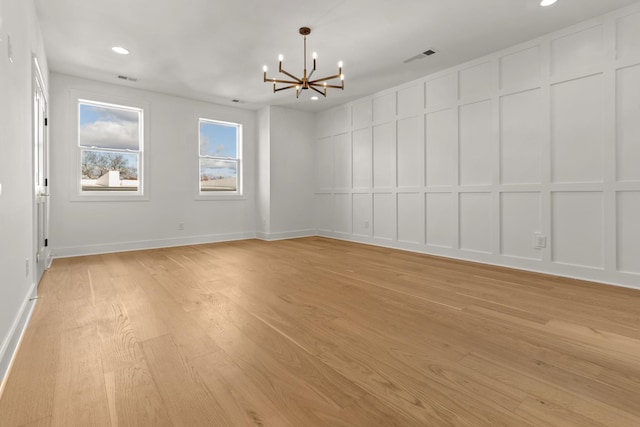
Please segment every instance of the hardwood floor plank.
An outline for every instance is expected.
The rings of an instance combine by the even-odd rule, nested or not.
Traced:
[[[193,360],[194,367],[203,378],[209,389],[229,416],[234,425],[288,427],[295,426],[286,418],[286,411],[279,410],[269,398],[254,383],[224,351],[220,351],[208,355],[202,356]]]
[[[510,426],[640,426],[640,291],[317,237],[268,242],[249,240],[54,260],[39,286],[39,298],[0,400],[1,426],[239,426]]]
[[[562,382],[542,378],[535,373],[531,373],[521,369],[520,365],[508,366],[504,364],[494,356],[490,358],[475,354],[471,354],[459,363],[475,370],[481,369],[485,374],[489,375],[495,379],[520,389],[543,404],[550,404],[570,410],[564,415],[572,412],[578,414],[580,418],[585,417],[593,421],[601,420],[606,426],[623,426],[640,425],[640,419],[627,411],[618,409],[607,404],[567,389]],[[548,425],[566,425],[567,419],[556,424],[551,423]],[[580,425],[579,421],[574,419],[573,424]],[[542,408],[538,407],[534,411],[540,412]],[[531,402],[527,405],[531,406]]]
[[[155,314],[163,323],[167,331],[184,354],[188,354],[192,358],[194,358],[220,350],[220,349],[206,332],[206,331],[188,316],[180,303],[172,299],[171,295],[161,286],[156,283],[154,279],[138,280],[148,298],[151,306],[155,308]],[[209,297],[206,295],[202,295],[203,300]]]
[[[342,409],[338,416],[329,418],[321,415],[322,425],[337,427],[370,426],[401,427],[424,426],[423,423],[415,419],[408,417],[392,408],[382,401],[372,395],[368,394],[350,406]]]
[[[19,427],[49,427],[51,424],[51,416],[43,418],[29,423],[23,424]]]
[[[567,425],[565,426],[575,425],[593,427],[605,427],[609,424],[603,424],[591,419],[578,414],[567,408],[547,400],[527,397],[516,411],[528,419],[534,420],[536,425]]]
[[[146,363],[144,361],[138,366],[129,367],[105,373],[105,384],[112,427],[163,426],[173,426],[166,411],[164,403],[154,382]]]
[[[218,426],[229,426],[233,425],[216,399],[207,388],[202,378],[190,362],[189,358],[180,352],[170,335],[165,335],[142,342],[142,346],[144,354],[171,421],[174,425],[197,426],[213,425]]]
[[[288,367],[275,360],[261,348],[254,343],[233,325],[226,322],[220,323],[210,318],[207,321],[208,331],[222,349],[254,383],[261,393],[267,396],[279,410],[285,414],[293,425],[318,426],[323,425],[316,414],[317,412],[334,415],[341,409],[334,402],[318,393],[312,386],[289,371]]]
[[[51,415],[53,410],[53,399],[57,376],[57,367],[60,354],[60,343],[61,339],[56,325],[39,324],[28,328],[23,338],[18,354],[15,359],[0,402],[0,419],[9,426],[16,426],[26,424]],[[31,351],[35,347],[38,351]]]
[[[234,326],[273,359],[287,369],[290,373],[303,381],[319,395],[339,408],[350,405],[356,400],[364,396],[364,391],[322,363],[311,353],[307,351],[288,336],[281,333],[233,301],[221,295],[222,302],[210,308],[204,307],[200,314],[206,321],[221,324]]]
[[[111,423],[100,354],[100,341],[95,326],[86,326],[68,330],[62,333],[60,356],[58,360],[57,377],[53,395],[52,426],[71,426],[110,425]]]

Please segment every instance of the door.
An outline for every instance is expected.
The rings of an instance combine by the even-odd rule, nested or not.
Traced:
[[[35,233],[36,253],[35,257],[36,265],[36,283],[39,282],[50,261],[50,252],[48,244],[49,206],[48,160],[47,103],[42,76],[36,59],[34,56],[34,68],[33,121],[34,167]]]

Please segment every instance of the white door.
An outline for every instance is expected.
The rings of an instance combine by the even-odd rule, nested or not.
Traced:
[[[42,77],[37,62],[34,56],[34,96],[33,100],[34,150],[34,184],[36,249],[36,284],[40,281],[42,275],[48,266],[50,258],[50,251],[48,245],[49,201],[48,170],[47,105]]]

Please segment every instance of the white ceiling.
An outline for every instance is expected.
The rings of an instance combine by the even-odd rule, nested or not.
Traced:
[[[202,100],[254,109],[269,104],[317,111],[397,85],[634,3],[639,0],[560,0],[553,6],[541,8],[538,0],[328,0],[323,1],[297,0],[35,0],[51,71]],[[277,71],[277,55],[283,53],[285,67],[294,74],[300,74],[302,67],[302,37],[297,33],[300,26],[310,26],[313,32],[308,38],[308,51],[318,51],[317,77],[336,73],[337,61],[344,60],[345,92],[331,91],[326,99],[310,101],[311,93],[303,93],[297,101],[292,90],[273,94],[271,85],[262,81],[262,65]],[[428,49],[436,49],[438,54],[405,64],[403,61]],[[111,46],[124,46],[132,52],[127,57],[111,52]],[[135,83],[117,79],[118,74],[139,79]],[[231,99],[238,99],[242,103],[232,104]]]

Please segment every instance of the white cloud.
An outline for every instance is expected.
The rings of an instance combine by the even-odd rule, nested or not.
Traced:
[[[120,121],[110,120],[112,121],[97,121],[80,126],[80,142],[82,146],[91,147],[126,149],[139,150],[139,127],[137,121],[120,120]]]
[[[237,166],[235,162],[223,160],[211,159],[201,159],[201,167],[205,169],[222,169],[235,170]]]

